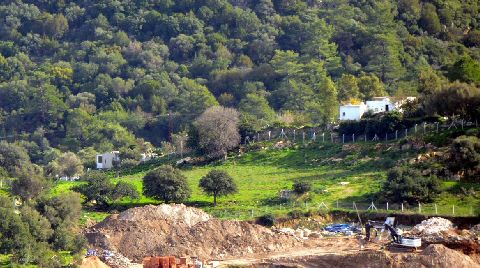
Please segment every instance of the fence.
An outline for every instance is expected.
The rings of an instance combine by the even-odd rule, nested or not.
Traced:
[[[473,217],[478,215],[478,211],[474,206],[462,204],[424,204],[420,203],[412,205],[406,203],[402,204],[394,203],[374,203],[376,202],[364,203],[336,201],[332,202],[310,202],[300,203],[292,202],[271,206],[238,208],[216,209],[208,212],[216,217],[230,219],[252,219],[263,215],[270,214],[286,216],[293,211],[297,211],[302,213],[309,212],[329,212],[337,210],[356,212],[377,212],[401,214],[419,214],[433,216],[437,215],[442,216]]]
[[[349,133],[339,133],[332,128],[334,127],[327,127],[325,128],[317,127],[305,129],[273,129],[260,132],[245,137],[243,141],[244,144],[249,144],[260,141],[268,141],[289,140],[295,142],[307,143],[313,141],[337,143],[351,143],[363,141],[365,142],[372,141],[387,141],[398,140],[406,137],[424,135],[430,133],[440,133],[448,131],[452,129],[465,129],[474,127],[478,127],[478,121],[473,122],[460,119],[453,119],[443,123],[437,122],[423,122],[415,124],[412,127],[395,130],[391,132],[357,135]]]

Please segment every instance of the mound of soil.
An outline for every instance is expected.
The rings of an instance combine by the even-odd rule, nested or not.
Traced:
[[[102,262],[99,258],[95,256],[90,256],[92,257],[87,257],[83,259],[82,263],[80,266],[80,268],[110,268],[106,264]]]
[[[240,221],[225,221],[212,218],[201,210],[180,205],[162,205],[160,206],[148,206],[130,209],[122,213],[113,215],[87,230],[85,234],[90,244],[97,247],[118,252],[136,262],[141,262],[145,256],[164,256],[168,255],[179,256],[185,255],[196,256],[202,259],[218,259],[233,256],[237,257],[255,253],[277,251],[293,247],[300,244],[298,240],[290,236],[277,234],[262,226]]]

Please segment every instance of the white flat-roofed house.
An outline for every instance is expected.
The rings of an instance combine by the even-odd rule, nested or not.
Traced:
[[[356,121],[360,120],[367,111],[373,114],[386,112],[397,111],[402,112],[401,106],[416,99],[415,97],[408,97],[395,101],[394,101],[389,97],[375,97],[371,99],[373,100],[366,101],[366,103],[361,102],[360,104],[349,104],[340,106],[340,121],[352,120]]]
[[[366,103],[368,110],[375,114],[375,113],[388,112],[395,110],[396,110],[397,106],[393,101],[391,101],[389,97],[374,97],[372,100],[366,101]]]
[[[97,154],[96,157],[96,165],[97,169],[109,169],[113,168],[114,163],[120,161],[119,152],[120,151],[112,151],[112,152],[101,154]]]
[[[360,120],[363,115],[367,110],[367,106],[362,102],[359,104],[353,104],[341,105],[340,108],[340,118],[339,116],[340,121],[348,121],[348,120],[352,121],[356,121]]]

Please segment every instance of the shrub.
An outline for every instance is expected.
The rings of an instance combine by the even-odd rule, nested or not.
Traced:
[[[172,202],[182,202],[190,197],[191,191],[185,176],[178,170],[170,166],[163,166],[159,168],[148,173],[143,179],[143,192],[145,196],[164,201],[167,203]]]
[[[295,182],[293,186],[293,191],[297,194],[299,195],[304,194],[312,190],[312,185],[308,182]]]
[[[296,209],[297,210],[293,210],[288,213],[288,216],[293,219],[298,219],[303,217],[304,215],[303,211]]]
[[[406,202],[410,203],[423,202],[431,202],[436,195],[440,192],[440,185],[439,181],[435,176],[425,177],[417,170],[410,167],[398,167],[390,170],[387,176],[387,180],[383,186],[381,194],[388,200],[394,202]]]
[[[276,222],[276,219],[274,215],[270,214],[266,214],[257,218],[256,223],[264,226],[269,227],[273,226]]]
[[[202,177],[199,183],[199,187],[207,194],[214,197],[214,205],[218,204],[217,203],[217,197],[232,194],[237,192],[237,187],[233,179],[227,172],[220,170],[211,170],[206,176]]]

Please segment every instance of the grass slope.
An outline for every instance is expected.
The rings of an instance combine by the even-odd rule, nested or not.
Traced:
[[[238,156],[231,157],[226,161],[203,166],[186,167],[182,169],[192,189],[192,197],[188,200],[189,205],[197,206],[218,217],[227,218],[247,219],[267,213],[284,215],[293,209],[300,209],[304,210],[322,208],[324,202],[330,209],[335,207],[351,209],[353,201],[362,209],[366,209],[373,200],[379,209],[385,205],[379,205],[376,196],[384,181],[387,170],[396,164],[396,160],[414,158],[418,152],[413,150],[398,151],[396,144],[359,143],[346,145],[314,143],[306,147],[298,146],[281,149],[271,149],[273,144],[264,144],[267,149],[263,148]],[[456,205],[455,214],[469,215],[480,203],[475,195],[464,194],[466,190],[475,191],[480,190],[480,184],[453,182],[443,182],[444,191],[436,201],[438,212],[442,214],[452,214],[452,205]],[[221,169],[226,171],[235,179],[239,190],[237,194],[219,198],[218,206],[212,207],[213,198],[205,195],[198,186],[199,179],[213,169]],[[313,184],[313,191],[307,196],[285,204],[278,198],[280,190],[291,189],[294,181],[307,181]],[[150,165],[143,168],[139,167],[129,174],[117,177],[112,173],[112,181],[124,181],[135,185],[140,193],[142,189],[142,177],[156,165]],[[158,202],[142,195],[139,200],[121,200],[113,206],[120,208],[150,204],[158,204]],[[52,194],[68,192],[72,186],[81,182],[61,182],[52,189]],[[105,213],[85,212],[84,219],[92,218],[101,221],[107,214]],[[434,204],[422,204],[422,213],[435,213]],[[399,205],[390,204],[390,208],[400,209]],[[418,212],[418,207],[404,208]],[[160,163],[173,162],[165,159]],[[339,182],[348,182],[344,186]]]

